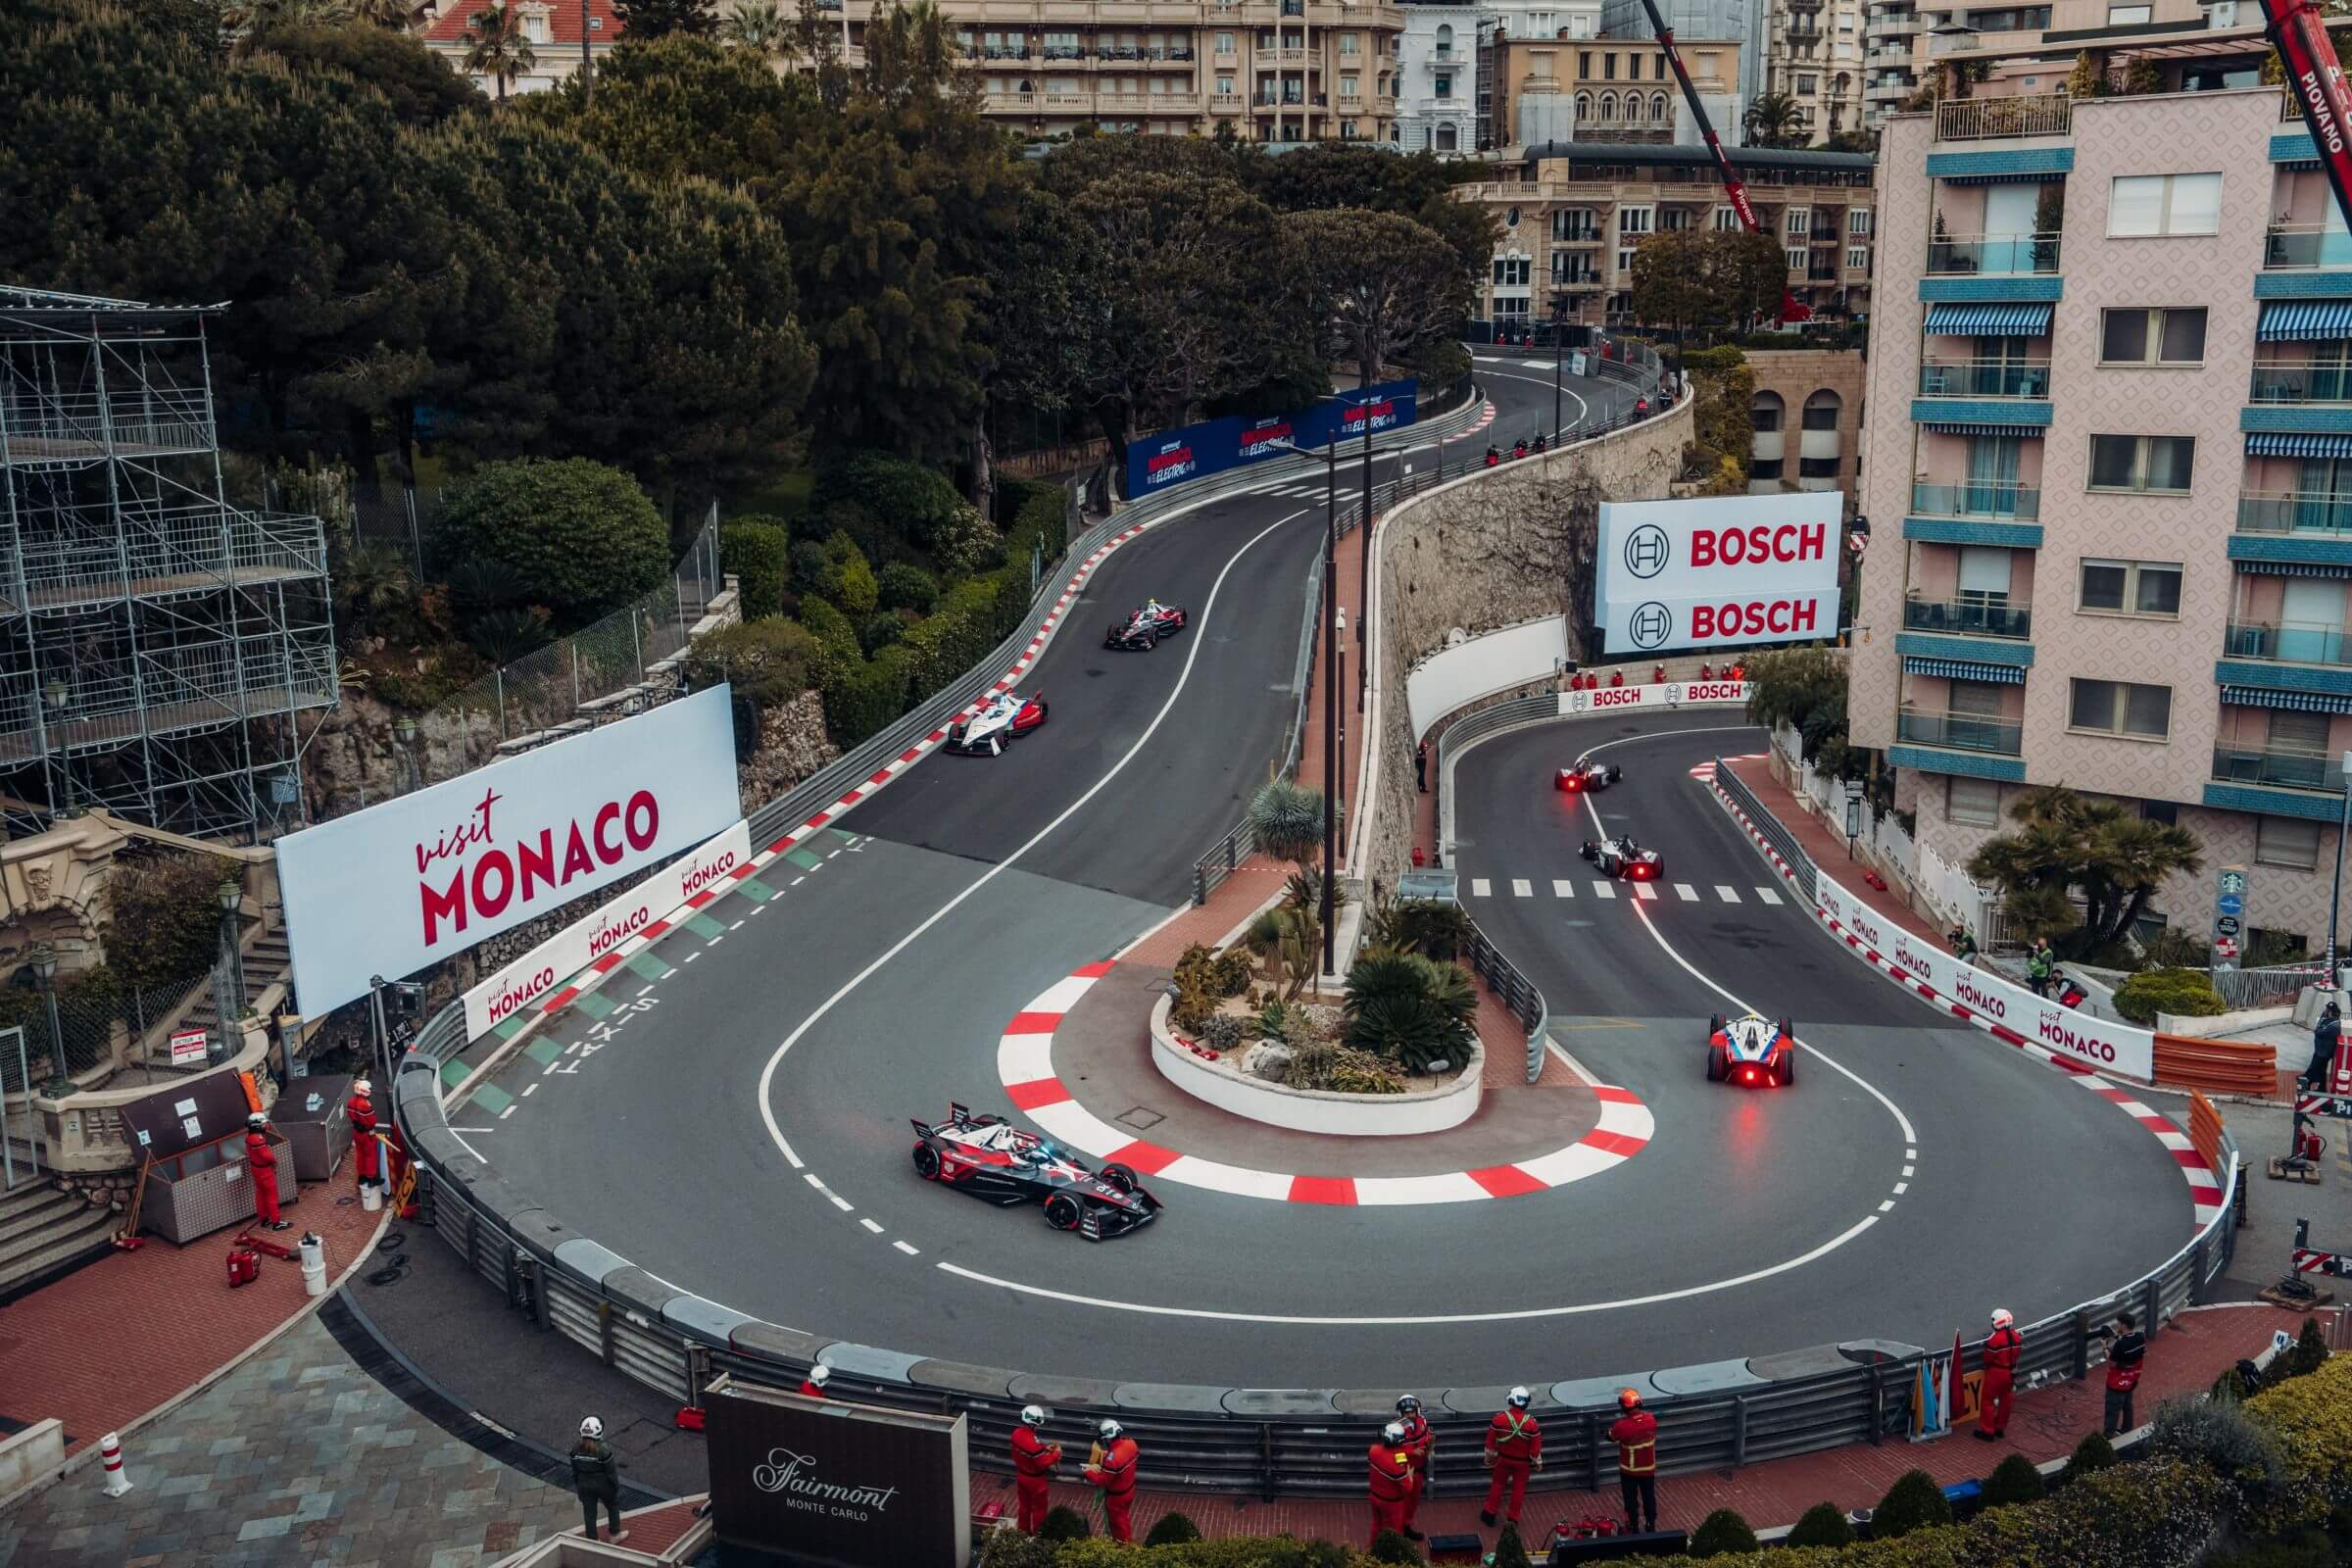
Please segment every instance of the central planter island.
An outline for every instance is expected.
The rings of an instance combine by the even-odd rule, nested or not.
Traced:
[[[1153,1064],[1162,1077],[1189,1095],[1227,1112],[1265,1124],[1302,1132],[1366,1137],[1422,1135],[1455,1129],[1476,1114],[1482,1102],[1483,1045],[1473,1042],[1466,1062],[1433,1087],[1410,1089],[1400,1094],[1363,1094],[1295,1089],[1243,1073],[1241,1052],[1227,1053],[1213,1062],[1178,1039],[1168,1023],[1174,999],[1163,994],[1151,1008],[1150,1025]]]

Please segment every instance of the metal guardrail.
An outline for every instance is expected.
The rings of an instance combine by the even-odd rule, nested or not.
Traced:
[[[1714,777],[1717,783],[1739,806],[1756,829],[1796,874],[1798,885],[1808,900],[1816,898],[1818,868],[1778,816],[1764,806],[1722,760],[1717,758]]]
[[[1468,956],[1472,966],[1526,1028],[1526,1080],[1530,1085],[1539,1082],[1545,1058],[1548,1015],[1546,1002],[1541,990],[1521,973],[1471,920],[1472,939]]]

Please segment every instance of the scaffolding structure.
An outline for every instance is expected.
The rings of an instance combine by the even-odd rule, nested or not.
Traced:
[[[301,822],[300,715],[334,706],[337,688],[324,529],[318,517],[247,512],[226,503],[216,430],[205,321],[222,307],[166,307],[0,285],[0,812],[13,832],[36,831],[50,816],[95,805],[141,822],[186,834],[261,840]]]

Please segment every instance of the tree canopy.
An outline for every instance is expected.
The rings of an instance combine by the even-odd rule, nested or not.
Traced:
[[[2027,789],[2012,803],[2009,813],[2017,829],[1982,844],[1967,864],[1970,876],[2003,891],[2003,909],[2021,935],[2065,939],[2068,950],[2086,953],[2126,940],[2167,877],[2202,869],[2203,843],[2188,829],[2139,816],[2116,802],[2087,796],[2060,784]],[[2079,896],[2083,907],[2079,916],[2074,902]]]

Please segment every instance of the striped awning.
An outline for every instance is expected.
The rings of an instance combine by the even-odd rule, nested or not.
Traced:
[[[2352,458],[2352,435],[2303,432],[2248,432],[2245,441],[2245,455],[2256,457],[2331,458]]]
[[[2279,561],[2238,558],[2231,563],[2238,570],[2252,574],[2322,578],[2352,578],[2352,564],[2326,563]]]
[[[2266,708],[2336,714],[2352,714],[2352,696],[2346,696],[2224,685],[2220,691],[2220,702],[2233,706]]]
[[[1928,657],[1906,656],[1903,661],[1904,670],[1909,674],[2023,685],[2028,671],[2020,666],[1976,662]]]
[[[1931,307],[1925,323],[1926,333],[1937,335],[1958,335],[2035,336],[2049,334],[2054,307],[2047,302],[2019,304],[1938,304]]]
[[[2352,338],[2352,298],[2268,302],[2262,306],[2258,327],[2259,341],[2311,341]]]
[[[1934,433],[2021,437],[2046,437],[2049,432],[2047,426],[2004,423],[1947,420],[1924,421],[1921,428]]]

